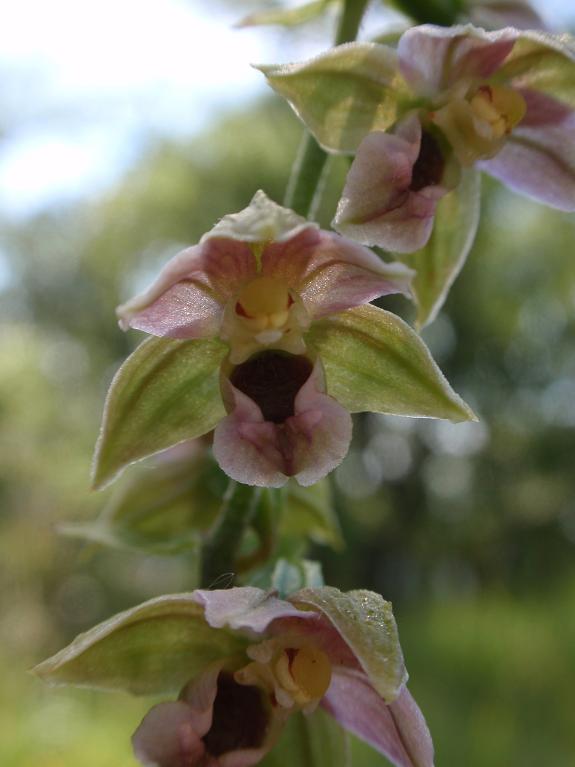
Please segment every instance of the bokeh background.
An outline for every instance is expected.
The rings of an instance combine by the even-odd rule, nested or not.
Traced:
[[[0,761],[3,767],[125,767],[134,764],[128,737],[151,702],[120,695],[44,688],[26,670],[99,620],[150,596],[191,587],[188,557],[165,557],[99,547],[58,535],[59,523],[92,520],[107,498],[89,491],[89,466],[104,396],[113,372],[140,337],[117,329],[113,307],[145,284],[161,264],[184,243],[192,243],[222,215],[244,207],[258,187],[280,202],[302,131],[291,111],[270,93],[248,62],[298,59],[328,46],[330,20],[289,33],[275,29],[231,30],[231,24],[259,3],[137,0],[21,0],[4,8],[0,37],[0,645]],[[479,424],[457,425],[373,416],[358,418],[354,448],[336,475],[337,507],[347,547],[336,554],[318,547],[329,582],[342,587],[370,586],[393,601],[414,692],[435,736],[438,766],[569,767],[575,763],[573,691],[575,684],[575,219],[522,200],[485,179],[481,230],[468,262],[440,317],[424,336],[451,382],[482,418]],[[575,21],[571,0],[554,0],[540,8],[551,27],[566,29]],[[346,165],[335,160],[320,216],[329,224]],[[383,765],[384,761],[368,748],[356,746],[356,766]],[[389,17],[376,7],[366,22],[364,34],[383,28]],[[408,303],[389,300],[386,305],[409,319]]]

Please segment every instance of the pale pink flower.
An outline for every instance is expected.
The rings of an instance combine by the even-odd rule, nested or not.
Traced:
[[[388,132],[372,132],[360,145],[345,186],[334,223],[339,231],[363,243],[401,252],[411,252],[424,246],[431,235],[436,205],[441,196],[457,185],[457,168],[477,167],[503,181],[508,186],[539,201],[564,211],[575,211],[575,118],[572,106],[575,90],[574,52],[558,38],[509,28],[490,33],[470,25],[447,28],[426,25],[412,28],[403,34],[397,48],[398,66],[417,106]],[[532,54],[528,72],[522,59]]]
[[[319,704],[346,728],[384,754],[396,767],[433,767],[433,747],[425,720],[406,687],[402,657],[386,645],[391,626],[370,630],[370,646],[358,639],[366,626],[345,624],[329,606],[348,596],[329,588],[305,589],[284,600],[251,586],[226,590],[194,591],[191,599],[203,606],[207,625],[248,638],[245,653],[216,661],[184,687],[178,701],[161,703],[150,710],[133,736],[134,752],[143,765],[158,767],[252,767],[274,746],[289,716],[300,711],[310,716]],[[361,599],[372,607],[386,604],[371,592],[349,592],[354,604]],[[384,683],[381,664],[387,664]],[[364,619],[369,627],[369,610]]]
[[[281,486],[293,475],[303,486],[313,484],[341,462],[348,450],[352,427],[350,414],[326,393],[321,360],[311,357],[304,337],[314,320],[345,311],[385,294],[400,292],[408,294],[412,272],[399,264],[385,264],[369,250],[333,233],[327,232],[268,199],[261,191],[257,193],[248,209],[224,218],[195,246],[182,251],[167,264],[149,290],[117,309],[122,328],[137,328],[153,335],[181,339],[219,338],[230,347],[221,372],[221,394],[228,414],[215,429],[214,454],[224,472],[245,484]]]

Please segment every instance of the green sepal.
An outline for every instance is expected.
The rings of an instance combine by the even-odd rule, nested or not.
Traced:
[[[504,83],[510,81],[513,86],[541,91],[575,108],[575,38],[569,34],[553,35],[548,33],[530,30],[521,32],[505,62],[493,78]]]
[[[272,88],[287,100],[317,140],[327,151],[342,152],[354,152],[364,137],[373,130],[386,130],[414,105],[413,98],[399,71],[396,52],[392,48],[374,43],[349,43],[334,48],[306,62],[293,64],[257,67],[266,77]]]
[[[427,244],[420,250],[411,254],[397,256],[407,265],[416,271],[416,275],[412,284],[412,292],[417,308],[416,325],[420,330],[435,319],[445,300],[450,288],[460,271],[472,247],[478,227],[480,212],[480,173],[474,169],[462,170],[460,183],[440,201],[436,211],[432,234]]]
[[[226,415],[219,389],[219,368],[228,350],[225,344],[215,339],[177,340],[162,338],[150,338],[142,343],[123,364],[112,381],[105,405],[101,430],[96,449],[93,467],[93,486],[101,489],[129,464],[183,441],[198,437],[210,431]]]
[[[351,767],[351,753],[349,735],[335,720],[320,708],[311,714],[307,715],[297,712],[291,715],[278,742],[264,759],[259,763],[259,767],[284,767],[291,765],[302,767]]]
[[[327,587],[300,590],[290,597],[290,601],[297,607],[316,609],[323,613],[331,622],[352,650],[366,673],[373,687],[388,703],[394,700],[407,680],[407,676],[391,603],[384,600],[379,594],[366,590],[357,590],[342,592],[335,588]]]
[[[205,622],[203,607],[194,601],[191,594],[175,594],[154,599],[117,615],[79,636],[67,647],[34,668],[33,673],[52,684],[65,684],[109,690],[122,690],[138,695],[176,693],[190,680],[202,672],[208,664],[230,658],[244,650],[247,640],[229,630],[212,628]]]
[[[235,25],[238,28],[267,25],[277,25],[287,27],[294,27],[308,22],[318,17],[327,10],[330,5],[340,4],[342,0],[311,0],[311,1],[292,7],[285,8],[281,7],[268,9],[252,13],[248,15]]]
[[[338,315],[316,322],[306,336],[308,344],[321,358],[326,374],[327,392],[351,412],[369,411],[403,416],[438,418],[454,421],[477,420],[471,409],[453,390],[434,361],[427,347],[418,335],[396,315],[373,306],[367,305],[345,311]]]

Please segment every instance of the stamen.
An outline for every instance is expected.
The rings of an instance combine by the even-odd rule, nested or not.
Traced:
[[[506,86],[490,84],[483,84],[465,97],[453,98],[440,109],[433,112],[433,122],[443,133],[451,145],[457,158],[462,165],[469,167],[478,160],[492,158],[502,149],[507,136],[525,115],[526,107],[525,100],[519,91]]]
[[[503,86],[485,85],[477,89],[470,102],[473,111],[476,116],[490,125],[494,137],[499,138],[509,133],[525,116],[526,106],[523,96],[515,89]]]
[[[325,653],[317,648],[310,646],[296,649],[289,648],[283,651],[276,661],[275,666],[275,671],[278,681],[285,690],[290,693],[298,705],[304,705],[312,701],[321,699],[327,690],[331,681],[332,670],[330,661]]]
[[[261,315],[271,315],[288,309],[290,297],[288,288],[284,283],[274,278],[263,276],[253,280],[245,286],[238,297],[237,310],[238,304],[242,311],[238,312],[241,316],[254,317]]]

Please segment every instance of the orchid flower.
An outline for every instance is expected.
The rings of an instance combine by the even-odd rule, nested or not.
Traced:
[[[518,191],[562,211],[575,211],[575,49],[569,38],[508,28],[490,33],[470,25],[447,28],[423,24],[403,33],[396,49],[374,43],[353,43],[337,47],[306,63],[261,68],[274,89],[287,98],[321,144],[329,151],[356,152],[334,219],[335,229],[359,242],[406,254],[425,248],[432,234],[436,212],[440,210],[437,254],[421,252],[421,259],[405,260],[417,269],[414,294],[419,304],[423,281],[437,280],[437,284],[423,286],[434,294],[421,324],[425,323],[437,310],[471,246],[477,224],[479,200],[475,169],[483,170]],[[457,226],[467,230],[461,237],[451,236]],[[438,260],[429,264],[425,258]]]
[[[371,591],[342,592],[330,587],[305,588],[284,599],[255,587],[238,587],[226,590],[200,591],[157,598],[115,617],[77,638],[70,646],[36,668],[35,672],[49,682],[125,690],[139,694],[163,694],[180,687],[179,700],[157,704],[145,717],[133,736],[134,752],[141,763],[149,767],[249,767],[258,763],[278,740],[289,719],[303,714],[311,728],[323,717],[318,706],[349,730],[372,745],[398,767],[433,767],[433,745],[423,716],[405,685],[407,676],[390,604]]]
[[[246,484],[280,487],[292,476],[302,485],[312,485],[340,463],[348,450],[352,428],[350,412],[368,410],[464,420],[474,416],[448,386],[420,340],[398,318],[382,310],[361,305],[379,296],[400,292],[408,294],[412,271],[400,264],[385,264],[368,249],[327,231],[272,202],[260,191],[245,211],[223,218],[197,245],[178,254],[166,265],[150,289],[118,309],[121,326],[139,329],[158,337],[142,344],[120,370],[110,388],[95,464],[95,483],[103,484],[130,462],[215,428],[213,450],[220,467],[231,477]]]

